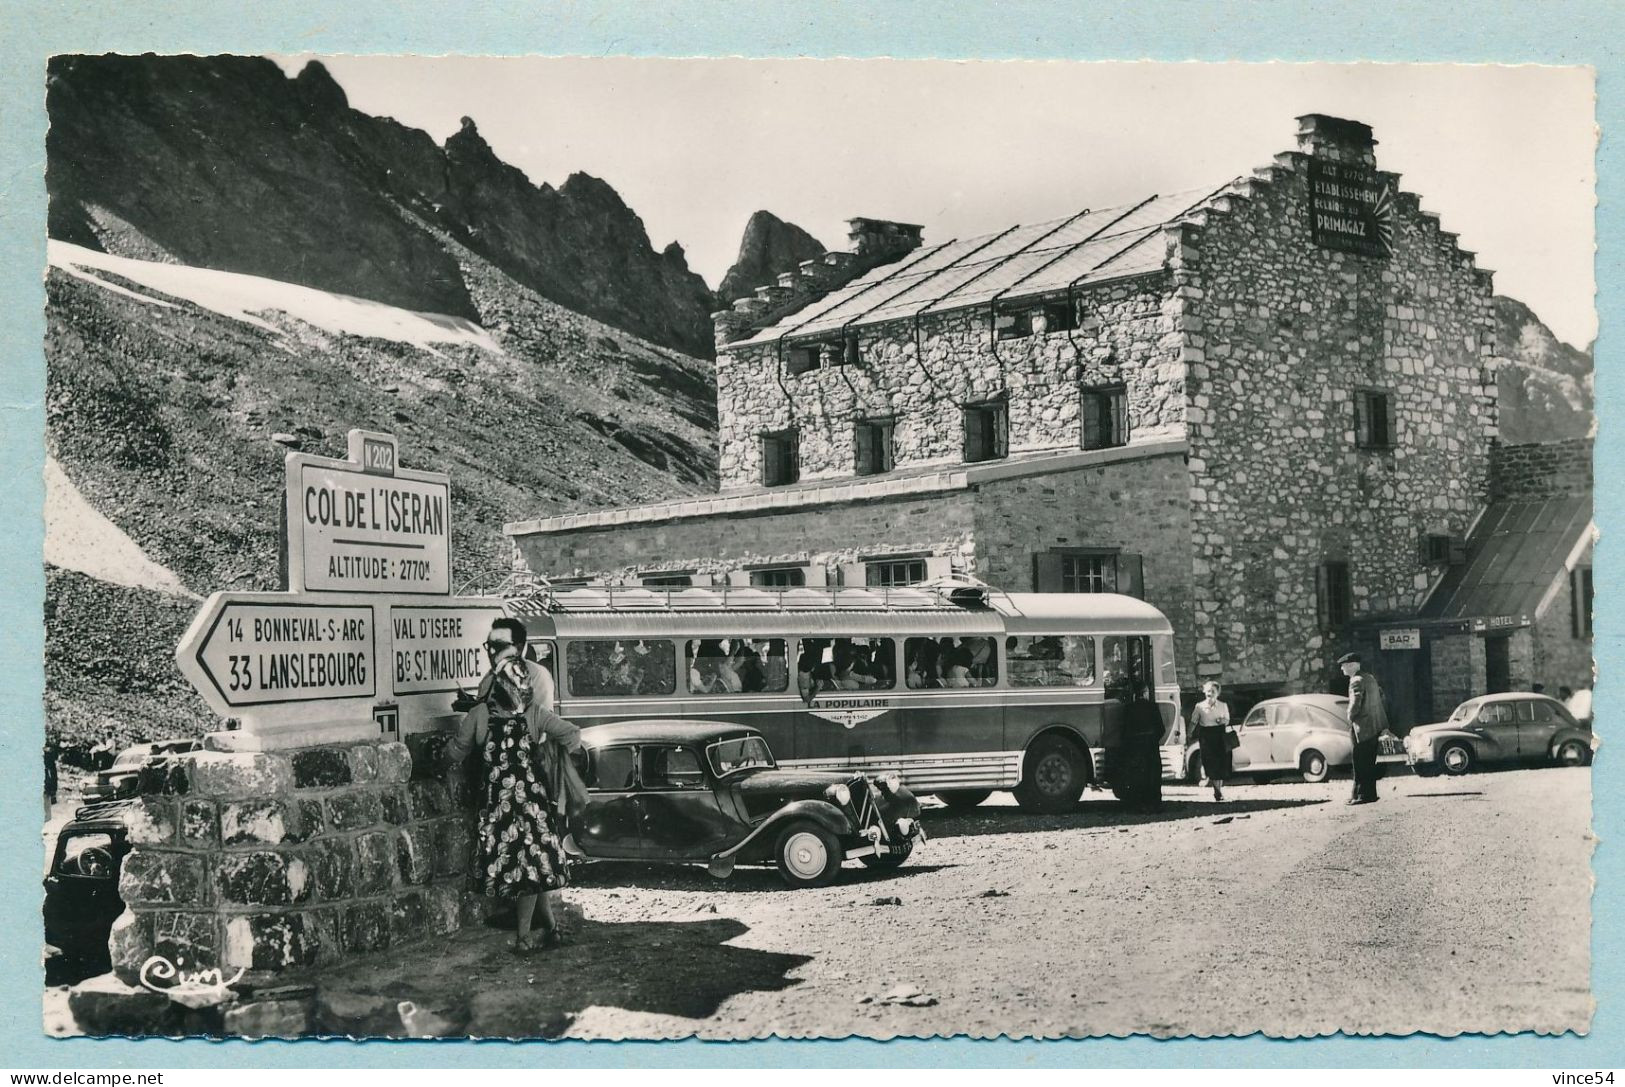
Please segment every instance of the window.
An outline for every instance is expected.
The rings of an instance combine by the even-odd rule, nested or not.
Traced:
[[[1085,387],[1081,393],[1081,447],[1086,450],[1119,447],[1128,443],[1128,424],[1126,390],[1124,385]]]
[[[1012,636],[1005,638],[1008,684],[1013,687],[1078,687],[1095,685],[1096,677],[1095,642],[1092,637],[1073,635],[1048,635],[1044,636]]]
[[[1078,327],[1076,308],[1070,300],[1062,300],[1044,304],[1040,311],[1043,325],[1042,331],[1050,333],[1070,331]]]
[[[721,741],[710,745],[706,750],[714,775],[721,777],[738,770],[758,767],[773,768],[775,765],[765,740],[758,736],[749,736],[740,738]]]
[[[639,751],[641,785],[644,789],[664,791],[702,789],[707,786],[697,750],[682,746],[642,746]]]
[[[667,588],[690,587],[694,584],[692,574],[680,573],[662,574],[644,576],[640,579],[642,587],[659,588]]]
[[[865,564],[865,582],[868,587],[898,587],[916,584],[925,581],[927,574],[927,564],[925,559],[916,559],[894,560],[870,562]]]
[[[1270,707],[1258,706],[1251,710],[1240,726],[1245,729],[1266,729],[1270,727],[1269,712]]]
[[[588,773],[586,783],[591,791],[614,792],[625,792],[634,788],[635,753],[632,747],[611,747],[597,750],[592,753],[588,763]]]
[[[964,461],[971,463],[1004,458],[1008,451],[1008,416],[1006,403],[1002,399],[967,405],[963,408],[964,432]]]
[[[786,368],[792,377],[820,368],[822,359],[822,346],[817,344],[802,344],[789,347],[786,356]]]
[[[895,640],[887,638],[859,637],[830,637],[801,639],[797,667],[798,691],[805,700],[815,692],[887,690],[895,687]]]
[[[1107,636],[1102,639],[1102,680],[1107,699],[1128,702],[1147,702],[1154,701],[1150,639],[1144,636]]]
[[[1557,719],[1551,703],[1543,701],[1529,702],[1532,723],[1545,724],[1553,723]]]
[[[1029,337],[1032,333],[1032,312],[1028,310],[1011,310],[1013,311],[996,312],[994,318],[994,327],[997,340],[1001,341]]]
[[[855,425],[855,474],[859,476],[875,475],[889,471],[894,467],[893,452],[893,420],[889,419],[859,420]]]
[[[797,432],[793,430],[762,434],[762,482],[765,487],[781,486],[796,483],[799,478],[799,453]]]
[[[676,689],[676,647],[673,641],[661,639],[572,640],[565,646],[569,688],[572,696],[597,697],[671,695]]]
[[[1394,400],[1388,391],[1365,389],[1354,391],[1356,445],[1362,449],[1387,450],[1394,447],[1396,438]]]
[[[1483,705],[1478,715],[1477,721],[1482,724],[1513,724],[1514,718],[1512,707],[1506,703],[1489,703]]]
[[[802,587],[806,582],[806,570],[802,567],[776,568],[750,571],[750,584],[755,587],[774,588]]]
[[[783,692],[789,689],[785,638],[732,638],[692,639],[686,642],[686,661],[688,668],[688,688],[691,693],[717,696],[750,693]]]
[[[905,666],[906,684],[911,689],[957,688],[993,686],[997,683],[998,669],[994,638],[977,636],[963,637],[922,637],[909,637],[905,642]]]
[[[1033,555],[1034,571],[1033,587],[1035,592],[1118,592],[1144,598],[1143,559],[1141,555],[1100,548],[1055,548]]]
[[[1333,629],[1346,625],[1351,617],[1352,595],[1350,568],[1346,562],[1323,562],[1317,569],[1317,610],[1321,629]]]
[[[1116,592],[1116,556],[1107,554],[1062,554],[1061,559],[1061,591],[1071,593]]]
[[[1431,565],[1443,564],[1458,565],[1466,562],[1466,547],[1465,540],[1447,533],[1429,533],[1423,538],[1424,563]]]
[[[1593,636],[1593,575],[1591,567],[1577,567],[1572,574],[1572,629],[1574,638],[1589,638]]]

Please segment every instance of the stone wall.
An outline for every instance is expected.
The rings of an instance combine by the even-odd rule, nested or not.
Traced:
[[[1289,153],[1170,235],[1187,392],[1199,671],[1218,664],[1233,682],[1284,681],[1296,689],[1318,689],[1343,643],[1324,634],[1317,620],[1316,566],[1339,559],[1351,567],[1354,616],[1402,615],[1419,605],[1429,585],[1429,570],[1419,562],[1419,540],[1427,532],[1465,533],[1487,490],[1487,447],[1496,427],[1494,323],[1490,279],[1408,192],[1397,194],[1391,259],[1363,257],[1322,248],[1309,233],[1307,154]],[[1361,387],[1385,389],[1395,398],[1397,435],[1391,452],[1356,448],[1354,403]],[[1310,131],[1304,148],[1370,164],[1370,149],[1331,147]]]
[[[391,741],[268,753],[208,750],[182,756],[146,773],[129,822],[131,850],[123,861],[118,892],[128,908],[115,923],[110,941],[114,968],[121,981],[134,984],[148,957],[159,954],[185,971],[218,967],[229,977],[239,966],[254,975],[272,974],[448,933],[483,916],[483,900],[465,891],[463,874],[471,844],[471,816],[439,781],[415,776],[407,745]]]
[[[855,421],[878,416],[894,418],[895,466],[900,470],[960,462],[963,456],[962,404],[1005,394],[1008,399],[1010,453],[1081,447],[1079,384],[1126,384],[1131,440],[1179,436],[1185,403],[1166,276],[1160,274],[1082,290],[1079,295],[1080,328],[999,341],[993,337],[986,307],[926,316],[917,330],[910,320],[857,329],[861,362],[855,365],[834,365],[793,376],[781,364],[776,345],[739,346],[718,355],[719,481],[723,493],[762,485],[760,434],[793,427],[799,429],[801,480],[852,478],[855,470]]]
[[[949,556],[956,572],[974,572],[974,521],[970,493],[962,490],[871,501],[789,508],[781,511],[741,513],[517,536],[515,544],[523,566],[548,577],[591,576],[614,584],[637,583],[638,574],[682,570],[710,576],[720,585],[729,571],[751,566],[794,566],[810,564],[825,574],[827,584],[835,584],[837,568],[880,553]]]
[[[1419,717],[1429,722],[1446,720],[1460,703],[1485,691],[1486,664],[1483,638],[1469,633],[1449,635],[1428,635],[1427,650],[1433,655],[1430,664],[1432,693],[1431,714],[1427,714],[1428,707],[1419,707]]]
[[[1558,496],[1590,495],[1593,491],[1593,440],[1589,438],[1571,438],[1557,441],[1493,447],[1490,459],[1490,487],[1492,500],[1535,499]]]
[[[1555,696],[1561,685],[1576,689],[1594,685],[1593,638],[1585,636],[1574,637],[1575,598],[1572,577],[1567,575],[1545,613],[1538,618],[1534,630],[1534,646],[1533,679],[1546,685],[1546,692]],[[1593,550],[1588,546],[1578,563],[1578,567],[1591,567]]]

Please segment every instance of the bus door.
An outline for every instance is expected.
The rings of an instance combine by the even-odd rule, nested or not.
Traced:
[[[1102,638],[1102,674],[1105,697],[1104,715],[1107,746],[1114,746],[1127,723],[1126,709],[1136,702],[1156,702],[1151,640],[1148,636],[1109,635]],[[1162,734],[1157,738],[1160,746],[1172,722],[1166,707],[1159,707],[1164,718]]]
[[[903,638],[904,696],[900,699],[902,744],[910,756],[989,754],[1004,750],[1005,716],[1004,699],[985,689],[999,685],[1000,661],[997,639],[992,636],[949,636],[913,635]]]
[[[799,639],[794,684],[803,704],[795,725],[794,760],[863,767],[904,753],[897,694],[898,686],[897,639],[863,636],[831,636]]]
[[[736,723],[760,729],[777,759],[794,758],[796,724],[804,707],[792,684],[788,654],[791,641],[784,637],[760,636],[686,637],[683,650],[686,694],[683,705],[686,716]]]

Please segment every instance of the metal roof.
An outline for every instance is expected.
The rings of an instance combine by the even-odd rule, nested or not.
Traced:
[[[700,744],[719,740],[760,734],[759,730],[743,724],[701,719],[650,718],[627,720],[589,726],[581,730],[581,741],[591,749],[614,744],[639,742]]]
[[[1421,610],[1420,618],[1445,620],[1514,615],[1536,617],[1540,605],[1555,580],[1568,570],[1568,561],[1591,526],[1592,504],[1589,496],[1574,496],[1531,501],[1498,501],[1490,505],[1468,538],[1466,563],[1450,567]]]
[[[1066,217],[927,247],[891,264],[882,265],[799,311],[788,314],[735,346],[824,337],[848,329],[990,303],[996,299],[1026,298],[1065,291],[1076,285],[1156,271],[1164,267],[1167,258],[1160,234],[1164,226],[1195,212],[1235,182],[1159,195],[1104,209],[1086,209]]]

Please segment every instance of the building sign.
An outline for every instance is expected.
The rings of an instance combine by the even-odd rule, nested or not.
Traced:
[[[210,599],[182,642],[176,658],[183,671],[218,713],[230,717],[243,709],[274,704],[371,698],[377,689],[374,613],[372,606],[297,602],[275,594],[220,594]]]
[[[351,430],[348,461],[295,453],[286,457],[289,585],[293,592],[378,593],[447,595],[451,592],[449,477],[443,474],[401,470],[394,435]]]
[[[1417,650],[1421,648],[1421,632],[1419,628],[1409,628],[1407,629],[1387,629],[1379,632],[1380,650]]]
[[[1531,625],[1528,615],[1504,615],[1498,616],[1476,618],[1472,619],[1472,629],[1474,633],[1493,633],[1517,629]]]
[[[1310,229],[1314,241],[1322,247],[1368,256],[1387,258],[1393,253],[1394,203],[1392,186],[1383,175],[1369,168],[1311,158],[1308,167]]]
[[[434,605],[414,606],[395,605],[389,609],[389,628],[392,640],[392,684],[396,694],[446,692],[477,686],[486,671],[488,662],[483,646],[492,622],[506,613],[499,607]]]

